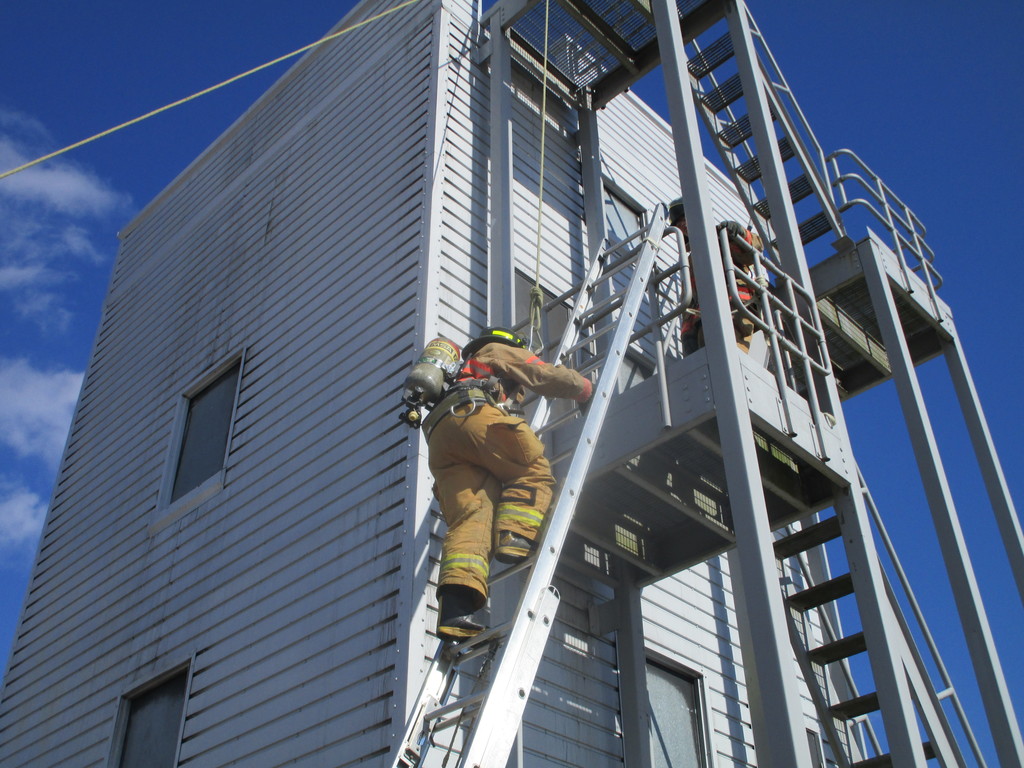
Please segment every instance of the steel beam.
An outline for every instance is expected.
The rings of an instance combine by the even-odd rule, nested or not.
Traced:
[[[737,549],[730,554],[731,574],[737,600],[737,611],[756,751],[760,765],[810,768],[811,763],[782,598],[749,412],[746,405],[741,367],[730,317],[724,270],[718,249],[704,159],[678,13],[671,0],[654,0],[652,7],[656,23],[682,192],[686,207],[697,288],[700,295],[704,335],[723,453],[727,456],[726,477],[736,533]]]
[[[917,735],[916,716],[900,657],[889,650],[897,648],[897,628],[887,621],[881,602],[884,597],[876,587],[881,581],[862,498],[847,486],[839,509],[845,509],[842,516],[857,523],[858,541],[845,536],[851,561],[859,560],[859,567],[851,567],[851,571],[860,578],[857,593],[871,598],[858,602],[883,715],[890,752],[896,765],[923,765],[925,760],[920,740]],[[771,211],[771,221],[777,240],[782,269],[808,291],[813,289],[773,122],[770,105],[753,41],[748,12],[743,0],[738,0],[728,15],[728,22],[748,113],[762,173],[762,182]],[[823,377],[830,413],[842,418],[834,377]],[[810,402],[812,412],[819,407],[819,403]],[[816,312],[816,307],[810,306],[808,312]]]
[[[604,193],[597,114],[594,110],[581,108],[577,110],[579,127],[578,134],[578,143],[581,155],[582,184],[583,190],[588,252],[587,265],[591,262],[602,249],[607,236],[607,229],[604,211]]]
[[[893,376],[951,585],[1001,766],[1024,765],[1024,745],[969,555],[910,354],[903,334],[889,282],[879,253],[872,240],[858,244],[858,253],[893,372]]]
[[[967,362],[955,331],[950,324],[946,328],[953,333],[953,341],[943,343],[944,354],[979,464],[1016,583],[1019,597],[1024,601],[1024,536],[987,423]]]
[[[514,310],[514,279],[512,210],[513,194],[513,137],[511,113],[511,85],[512,73],[510,48],[501,23],[502,16],[498,14],[491,19],[490,90],[490,213],[487,276],[487,325],[512,325]]]
[[[616,590],[615,602],[618,609],[618,622],[616,638],[617,655],[620,674],[620,700],[623,734],[623,749],[626,765],[643,767],[652,766],[651,746],[649,735],[649,694],[647,686],[647,664],[643,625],[641,589],[637,586],[636,574],[633,568],[623,563],[623,580]]]

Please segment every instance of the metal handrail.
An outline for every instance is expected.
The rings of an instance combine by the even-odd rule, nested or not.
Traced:
[[[733,311],[751,322],[766,334],[772,356],[774,372],[788,431],[796,434],[785,391],[787,386],[786,373],[791,367],[794,356],[803,369],[807,401],[814,425],[822,460],[828,461],[815,376],[831,376],[831,365],[825,335],[816,306],[816,297],[775,263],[741,238],[732,236],[722,227],[719,236],[728,289]],[[731,255],[731,247],[746,250],[753,260],[753,275],[742,273],[740,278],[756,295],[755,299],[745,303],[739,292],[737,269]]]
[[[827,157],[832,186],[839,195],[840,203],[839,212],[843,213],[855,207],[863,207],[885,228],[897,258],[904,281],[904,287],[909,293],[914,289],[909,276],[912,271],[920,276],[927,289],[937,316],[941,318],[935,293],[942,285],[942,276],[934,267],[935,254],[925,240],[927,231],[920,219],[864,161],[850,149],[839,149]],[[858,167],[854,172],[844,172],[840,167],[840,159],[850,159]],[[853,184],[868,196],[849,197],[846,184]],[[917,263],[913,266],[907,266],[908,253]]]

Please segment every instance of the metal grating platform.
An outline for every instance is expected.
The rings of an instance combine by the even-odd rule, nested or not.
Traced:
[[[567,100],[581,102],[588,90],[596,107],[605,104],[657,65],[659,61],[655,27],[647,0],[550,0],[548,59],[550,76]],[[505,0],[490,10],[488,17],[498,16],[511,21],[506,23],[516,60],[531,72],[542,71],[546,7],[544,2],[515,0]],[[721,0],[675,0],[680,17],[688,21],[687,29],[697,34],[722,14]]]
[[[880,341],[881,334],[857,254],[857,247],[868,247],[867,241],[863,241],[852,248],[837,254],[811,268],[811,274],[826,334],[829,350],[844,397],[852,396],[886,380],[891,376],[887,354]],[[899,318],[914,364],[919,365],[942,353],[942,338],[948,338],[948,332],[942,327],[952,319],[947,304],[938,299],[933,307],[925,283],[911,273],[908,290],[894,253],[875,239],[871,245],[881,253],[883,264],[889,276]]]

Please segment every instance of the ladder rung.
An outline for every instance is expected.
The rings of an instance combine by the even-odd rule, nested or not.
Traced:
[[[619,294],[613,294],[580,315],[577,321],[580,331],[592,326],[613,312],[621,305],[624,298],[620,292]]]
[[[424,713],[424,723],[437,720],[455,712],[460,713],[460,718],[452,718],[448,720],[439,722],[430,728],[431,732],[435,732],[456,724],[466,710],[480,704],[486,698],[487,691],[462,698]]]
[[[879,702],[877,692],[871,692],[837,704],[831,707],[830,710],[834,717],[841,720],[850,720],[879,710]]]
[[[478,648],[485,647],[498,638],[506,634],[511,627],[511,623],[505,623],[489,628],[478,634],[465,640],[457,645],[455,649],[457,654],[456,663],[461,663],[466,659],[470,657],[470,653]]]
[[[703,104],[712,112],[716,113],[724,109],[741,97],[743,93],[741,80],[739,74],[735,74],[718,87],[707,93],[702,98]]]
[[[793,556],[835,539],[841,535],[841,531],[838,517],[832,516],[778,540],[774,544],[776,558],[783,559]]]
[[[866,641],[863,633],[860,632],[808,651],[808,656],[813,663],[824,665],[847,658],[866,651]]]
[[[688,69],[691,75],[698,80],[702,78],[732,57],[734,53],[730,34],[727,32],[719,38],[705,47],[698,53],[688,60]]]
[[[527,569],[532,565],[536,558],[535,552],[520,562],[506,568],[496,574],[491,576],[488,583],[491,587]]]
[[[806,589],[787,597],[787,603],[792,607],[800,611],[805,612],[853,593],[854,588],[851,574],[844,574]]]

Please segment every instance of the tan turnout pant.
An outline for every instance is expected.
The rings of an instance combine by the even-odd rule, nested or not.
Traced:
[[[489,565],[500,531],[510,531],[533,541],[550,505],[554,481],[542,444],[523,419],[507,415],[504,411],[489,405],[463,405],[437,423],[429,438],[429,466],[436,483],[435,488],[447,527],[443,544],[439,586],[464,585],[479,593],[479,608],[486,600]]]

